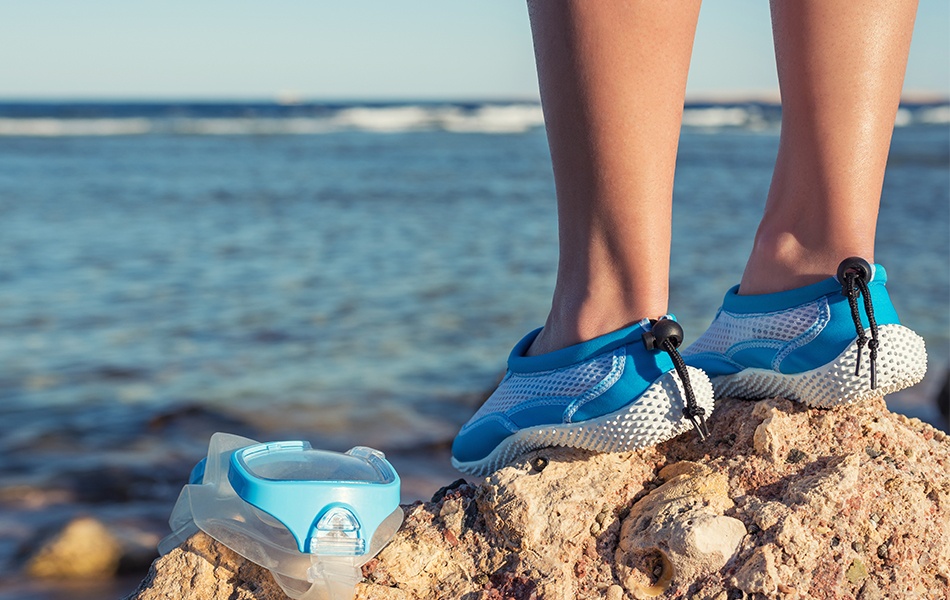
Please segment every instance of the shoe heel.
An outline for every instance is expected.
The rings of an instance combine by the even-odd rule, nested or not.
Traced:
[[[763,369],[747,369],[737,374],[713,378],[713,384],[717,397],[733,397],[755,399],[780,396],[818,408],[830,408],[885,395],[907,388],[921,381],[927,369],[927,355],[924,340],[910,329],[901,325],[892,324],[879,327],[880,346],[877,359],[875,388],[871,388],[871,372],[867,352],[861,353],[859,344],[855,340],[834,360],[818,368],[798,374],[785,374]],[[859,369],[858,360],[860,355],[862,362]]]

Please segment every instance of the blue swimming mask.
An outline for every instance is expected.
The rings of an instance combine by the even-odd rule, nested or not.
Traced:
[[[173,532],[158,545],[164,555],[200,529],[239,554],[271,571],[278,583],[290,597],[306,600],[342,600],[352,598],[355,586],[361,579],[360,567],[382,549],[402,523],[403,513],[399,505],[400,479],[382,453],[367,447],[356,447],[343,454],[315,449],[306,441],[260,443],[240,436],[218,433],[212,437],[207,458],[194,469],[190,483],[184,487],[169,521]]]

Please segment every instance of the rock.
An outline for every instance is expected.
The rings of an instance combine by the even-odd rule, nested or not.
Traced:
[[[860,558],[854,558],[845,575],[852,584],[857,585],[861,583],[868,575],[867,570]]]
[[[883,600],[883,595],[873,579],[868,581],[862,588],[858,596],[858,600]]]
[[[364,567],[365,580],[357,587],[357,599],[572,599],[690,598],[716,600],[739,598],[945,598],[950,577],[950,440],[926,424],[887,412],[882,399],[831,410],[812,410],[780,398],[755,402],[723,400],[710,420],[714,437],[700,445],[692,432],[648,450],[623,454],[595,454],[556,447],[533,452],[479,483],[448,486],[431,502],[406,506],[405,525],[379,556]],[[249,599],[284,598],[268,573],[200,534],[153,564],[149,577],[129,599],[151,600],[195,597]]]
[[[68,523],[63,530],[40,548],[27,562],[26,571],[30,576],[40,578],[77,579],[92,579],[112,577],[118,569],[122,553],[122,545],[110,532],[107,527],[97,520],[89,517],[79,517]]]
[[[607,589],[606,596],[606,600],[623,600],[624,595],[624,591],[622,587],[618,585],[612,585]]]
[[[244,559],[221,544],[200,532],[165,556],[156,560],[146,578],[128,598],[174,598],[181,599],[204,598],[210,599],[225,598],[232,600],[285,600],[286,596],[268,572],[261,567]]]
[[[722,514],[735,505],[728,495],[728,480],[724,474],[714,472],[699,463],[683,461],[666,467],[658,474],[666,482],[635,503],[622,524],[616,558],[619,576],[625,588],[636,598],[655,597],[676,584],[686,585],[720,570],[735,554],[746,531],[743,522]]]
[[[750,594],[762,594],[769,597],[773,597],[778,589],[779,579],[775,564],[775,559],[771,546],[757,547],[738,571],[732,581],[737,590]]]

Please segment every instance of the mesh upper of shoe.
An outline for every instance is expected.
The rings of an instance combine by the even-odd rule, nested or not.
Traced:
[[[786,310],[768,313],[742,314],[731,313],[724,310],[719,313],[705,333],[695,342],[681,353],[685,356],[708,352],[728,355],[730,349],[739,342],[755,340],[773,340],[777,342],[787,343],[800,337],[823,319],[823,314],[827,313],[827,300],[823,298],[818,301]]]
[[[609,377],[618,375],[623,369],[626,351],[624,346],[612,352],[595,358],[587,362],[559,369],[528,374],[509,372],[495,391],[465,426],[467,427],[483,417],[493,413],[506,413],[524,402],[531,401],[538,405],[560,403],[566,398],[575,398],[588,393],[596,386]]]

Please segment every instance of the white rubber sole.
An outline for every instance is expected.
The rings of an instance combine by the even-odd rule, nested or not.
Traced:
[[[714,377],[712,383],[717,397],[756,399],[780,396],[803,403],[811,407],[826,408],[843,405],[885,395],[914,385],[922,379],[927,370],[927,357],[924,340],[913,331],[901,325],[893,324],[879,327],[879,348],[876,363],[876,388],[870,389],[870,359],[867,347],[863,348],[860,372],[856,376],[857,342],[853,342],[833,361],[815,369],[797,374],[782,374],[768,369],[748,368],[736,374]]]
[[[691,429],[693,425],[683,414],[685,399],[681,381],[676,371],[670,371],[659,378],[634,402],[612,413],[582,422],[539,426],[524,429],[508,437],[485,458],[477,461],[461,462],[452,457],[452,465],[460,471],[478,476],[484,476],[508,464],[526,452],[544,447],[560,446],[602,452],[626,452],[658,444]],[[714,407],[713,388],[706,374],[700,369],[687,367],[690,381],[697,404],[705,409],[708,418]]]

